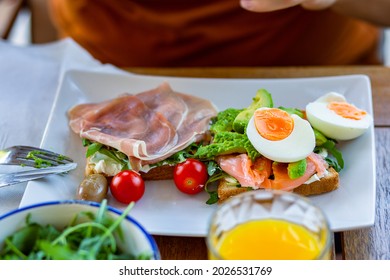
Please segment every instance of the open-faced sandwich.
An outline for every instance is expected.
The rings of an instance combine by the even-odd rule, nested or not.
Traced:
[[[342,154],[336,147],[337,142],[341,140],[350,140],[359,136],[365,132],[371,124],[372,118],[365,112],[348,103],[342,95],[332,92],[325,95],[306,106],[305,110],[284,107],[274,108],[272,95],[262,88],[257,94],[251,105],[247,108],[238,110],[233,108],[220,112],[210,127],[212,138],[211,144],[200,147],[195,155],[202,160],[214,160],[217,166],[216,171],[209,180],[218,182],[217,192],[212,200],[221,202],[229,197],[248,190],[267,189],[277,189],[295,192],[305,196],[321,194],[335,190],[339,187],[339,173],[344,166]]]
[[[342,156],[336,147],[337,141],[354,139],[364,133],[372,123],[372,118],[365,112],[348,103],[342,95],[335,93],[329,93],[309,104],[303,109],[274,107],[271,94],[264,89],[260,89],[247,108],[240,109],[232,108],[217,112],[213,104],[204,99],[173,91],[168,84],[165,83],[155,89],[134,95],[127,94],[102,103],[76,105],[69,111],[70,125],[73,131],[79,134],[87,148],[87,158],[86,175],[99,174],[110,180],[125,170],[133,170],[144,180],[174,179],[177,187],[179,179],[187,185],[197,184],[196,191],[192,190],[186,193],[196,193],[204,188],[210,195],[209,203],[220,202],[234,195],[249,190],[278,189],[295,192],[307,196],[333,191],[339,187],[339,173],[344,165]],[[178,168],[185,164],[192,165],[192,170],[179,174]],[[111,190],[115,198],[115,186]]]
[[[211,102],[205,99],[174,91],[168,83],[163,83],[156,88],[136,94],[124,94],[104,102],[81,104],[75,106],[68,111],[70,128],[80,136],[86,149],[87,164],[85,170],[86,177],[78,190],[78,198],[93,200],[101,200],[107,192],[107,183],[110,187],[110,180],[123,170],[132,170],[132,181],[172,179],[173,170],[176,164],[188,157],[185,153],[190,152],[193,145],[198,145],[209,141],[209,124],[211,119],[216,116],[217,110]],[[143,193],[139,191],[139,195],[135,197],[130,195],[127,199],[120,199],[121,202],[139,199]],[[138,174],[143,178],[138,178],[134,173]],[[123,175],[123,181],[127,177]]]

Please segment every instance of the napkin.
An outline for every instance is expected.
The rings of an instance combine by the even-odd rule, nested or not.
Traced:
[[[15,145],[27,145],[39,147],[59,83],[66,71],[73,69],[87,70],[114,73],[123,71],[109,64],[103,64],[96,60],[83,48],[72,39],[68,38],[48,44],[21,46],[17,46],[5,41],[0,40],[0,149]],[[18,207],[27,183],[23,183],[7,187],[0,188],[0,215]]]

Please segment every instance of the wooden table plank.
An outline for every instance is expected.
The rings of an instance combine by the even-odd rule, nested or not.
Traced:
[[[157,68],[134,68],[126,69],[132,72],[141,74],[167,76],[225,78],[287,78],[333,76],[339,75],[362,74],[369,76],[372,85],[376,143],[377,159],[376,221],[373,227],[343,232],[341,238],[344,259],[390,259],[390,231],[389,212],[390,194],[389,190],[390,184],[390,161],[388,156],[390,149],[390,68],[375,66],[346,66],[344,67],[281,67],[259,68],[172,68],[165,69]],[[161,251],[163,259],[202,259],[207,257],[204,238],[176,237],[157,236],[156,239]]]
[[[199,237],[186,237],[164,236],[154,236],[155,239],[160,251],[161,259],[166,260],[203,260],[207,259],[207,249],[205,241],[205,238]]]
[[[377,179],[376,202],[375,224],[373,227],[357,230],[342,232],[343,252],[343,258],[346,259],[358,260],[363,259],[390,259],[390,174],[390,162],[389,158],[390,152],[390,128],[386,127],[387,128],[375,128],[376,146],[376,169]]]

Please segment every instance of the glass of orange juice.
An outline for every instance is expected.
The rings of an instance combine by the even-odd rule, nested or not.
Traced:
[[[326,217],[323,212],[306,198],[289,192],[270,190],[249,191],[233,197],[222,203],[212,215],[206,240],[208,249],[209,259],[242,260],[258,260],[325,259],[330,259],[333,240],[333,236]]]

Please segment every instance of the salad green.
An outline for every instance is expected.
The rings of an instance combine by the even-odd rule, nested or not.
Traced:
[[[35,168],[44,168],[52,166],[52,162],[48,160],[47,160],[41,156],[45,154],[44,152],[37,150],[33,150],[28,153],[26,157],[27,159],[31,159],[34,160]],[[60,161],[64,159],[64,157],[63,155],[59,155],[57,159],[58,160]]]
[[[21,228],[5,239],[2,248],[0,248],[0,259],[7,260],[106,260],[129,259],[151,259],[150,253],[135,255],[123,252],[118,246],[117,242],[118,238],[123,240],[123,234],[120,225],[135,203],[130,204],[117,219],[110,218],[107,214],[107,201],[103,200],[96,214],[89,211],[78,213],[66,227],[62,229],[58,229],[51,225],[42,225],[32,221],[31,215],[26,216],[25,226]]]

